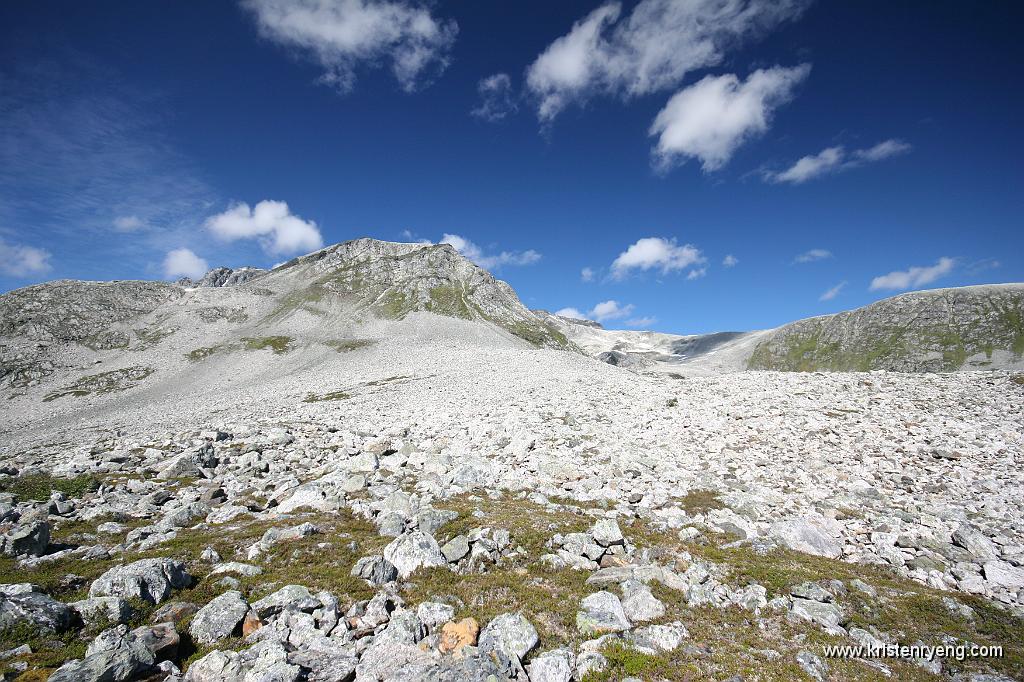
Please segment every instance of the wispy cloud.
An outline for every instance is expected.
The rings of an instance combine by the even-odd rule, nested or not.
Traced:
[[[584,320],[588,319],[585,314],[575,307],[566,307],[556,311],[555,315],[568,318],[580,320]]]
[[[519,108],[512,90],[511,80],[507,73],[497,73],[481,80],[478,84],[479,105],[470,111],[472,115],[490,122],[498,122],[516,113]]]
[[[656,167],[663,171],[692,158],[699,159],[705,173],[722,168],[743,143],[767,130],[775,109],[789,101],[795,88],[810,73],[810,65],[787,68],[778,66],[753,72],[744,82],[733,74],[707,77],[675,94],[658,114],[648,132],[658,138],[653,153]]]
[[[653,317],[640,317],[638,318],[632,318],[625,321],[625,325],[632,328],[648,328],[657,323],[657,318]]]
[[[683,2],[672,0],[642,0],[625,16],[620,2],[607,2],[576,22],[568,33],[554,40],[527,69],[527,87],[537,101],[538,117],[548,123],[571,103],[584,103],[597,94],[628,98],[678,87],[689,72],[720,63],[728,50],[745,40],[756,38],[786,21],[797,18],[809,3],[804,0],[748,0],[744,1],[698,0]]]
[[[819,298],[820,301],[829,301],[837,297],[847,284],[847,281],[843,281],[824,292]]]
[[[405,91],[413,91],[445,69],[458,31],[456,21],[435,18],[427,8],[399,0],[242,0],[242,5],[254,15],[260,34],[272,41],[311,55],[324,70],[321,81],[345,93],[354,87],[358,65],[372,66],[390,60],[392,73]]]
[[[531,265],[537,263],[542,257],[540,253],[532,249],[521,251],[504,251],[494,254],[489,254],[476,244],[462,236],[455,234],[444,234],[439,243],[448,244],[455,248],[458,252],[484,269],[493,270],[506,265],[519,266]]]
[[[83,54],[67,49],[53,53],[45,60],[13,60],[0,64],[0,177],[0,223],[19,241],[29,234],[44,235],[54,253],[50,262],[60,273],[70,260],[86,272],[106,271],[112,257],[141,271],[153,256],[189,239],[216,195],[193,163],[178,152],[168,137],[162,111],[169,109],[159,93],[129,87],[116,72]],[[106,239],[113,231],[123,234],[117,239]]]
[[[955,258],[941,257],[933,266],[914,266],[902,271],[894,271],[887,274],[873,278],[869,290],[887,289],[892,290],[903,290],[926,285],[952,272],[956,264]]]
[[[731,254],[724,256],[722,263],[723,267],[730,268],[735,266],[740,262],[737,258]]]
[[[584,267],[581,271],[580,277],[582,282],[588,283],[593,282],[596,278],[596,274],[595,270],[589,267]]]
[[[705,263],[706,259],[698,248],[690,244],[678,245],[676,240],[657,237],[641,238],[631,245],[614,260],[611,266],[612,279],[623,279],[631,272],[636,270],[645,271],[654,269],[663,274],[680,271],[692,266]]]
[[[910,145],[900,140],[890,139],[868,148],[848,151],[841,146],[827,148],[814,155],[804,156],[784,171],[766,171],[762,174],[765,180],[776,183],[800,184],[812,179],[854,168],[869,163],[884,160],[907,152],[911,149]]]
[[[794,263],[805,263],[823,260],[833,257],[832,252],[828,250],[819,248],[814,248],[800,254],[794,258]]]

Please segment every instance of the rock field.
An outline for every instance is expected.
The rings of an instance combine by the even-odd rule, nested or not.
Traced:
[[[1024,443],[1024,388],[1018,376],[1000,372],[938,375],[745,373],[685,378],[637,374],[563,351],[494,347],[454,340],[418,346],[405,336],[344,354],[348,370],[248,391],[248,401],[231,392],[168,397],[144,409],[121,398],[104,407],[65,412],[59,425],[43,415],[10,438],[3,454],[0,623],[35,627],[0,655],[9,677],[22,670],[55,680],[341,680],[862,679],[1012,679],[1021,676],[1024,555],[1021,454]],[[967,660],[827,659],[823,643],[1001,643],[1004,658]]]

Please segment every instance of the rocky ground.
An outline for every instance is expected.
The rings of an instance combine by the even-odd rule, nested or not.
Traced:
[[[8,677],[65,680],[559,680],[1024,679],[1024,472],[1024,379],[1007,371],[942,375],[741,373],[692,378],[637,374],[575,354],[484,342],[471,335],[427,343],[409,331],[345,348],[327,371],[273,372],[273,362],[302,358],[270,346],[243,352],[239,361],[267,369],[265,384],[233,386],[227,375],[196,385],[58,398],[10,416],[1,455],[0,664]],[[1002,657],[833,658],[827,644],[1002,645]]]

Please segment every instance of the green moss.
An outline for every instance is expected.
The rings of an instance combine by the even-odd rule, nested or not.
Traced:
[[[61,492],[69,498],[80,498],[87,493],[97,490],[100,484],[100,479],[90,475],[84,475],[73,478],[61,478],[44,475],[33,475],[29,476],[19,476],[0,479],[0,491],[15,494],[19,501],[48,501],[53,492]]]
[[[711,510],[722,509],[727,506],[721,501],[717,492],[709,490],[699,489],[692,489],[685,496],[677,499],[679,506],[689,514],[704,514]]]
[[[270,349],[275,354],[284,354],[292,349],[292,338],[287,336],[269,336],[253,338],[247,337],[241,339],[246,350],[257,350]]]

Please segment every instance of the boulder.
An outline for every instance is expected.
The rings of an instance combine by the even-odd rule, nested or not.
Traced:
[[[155,656],[140,638],[136,637],[125,625],[120,625],[115,628],[102,632],[86,649],[86,658],[67,662],[50,676],[49,682],[124,682],[135,679],[152,670],[156,662]]]
[[[776,522],[771,526],[770,534],[790,549],[818,556],[836,559],[842,557],[842,547],[817,524],[813,519],[807,518]]]
[[[351,571],[352,576],[362,578],[372,585],[382,585],[396,580],[398,576],[398,571],[394,565],[382,556],[378,555],[360,558]]]
[[[228,591],[217,597],[201,608],[195,615],[189,626],[189,631],[195,641],[201,644],[212,644],[229,637],[236,631],[249,610],[249,605],[240,591]]]
[[[599,635],[614,632],[618,632],[629,629],[631,625],[617,596],[610,592],[600,591],[585,598],[582,602],[582,608],[577,612],[576,621],[578,630],[585,635]]]
[[[41,520],[16,526],[0,537],[0,552],[12,557],[29,556],[37,557],[45,554],[50,540],[50,523]]]
[[[539,637],[535,627],[519,612],[502,614],[493,619],[484,627],[479,636],[479,648],[482,653],[503,652],[507,655],[512,654],[521,661],[538,643]]]
[[[384,558],[395,566],[401,578],[407,578],[419,568],[444,566],[448,563],[442,554],[436,541],[432,536],[417,530],[405,534],[397,538],[384,548],[383,554]]]
[[[93,582],[89,591],[90,597],[113,596],[127,599],[138,598],[157,604],[169,598],[173,590],[187,587],[192,584],[192,578],[186,571],[183,562],[166,558],[141,559],[128,565],[118,566],[110,569]]]
[[[25,623],[40,629],[56,633],[64,632],[70,628],[73,620],[74,613],[71,607],[44,594],[34,591],[26,591],[13,594],[0,594],[0,629],[4,629],[20,623]]]

